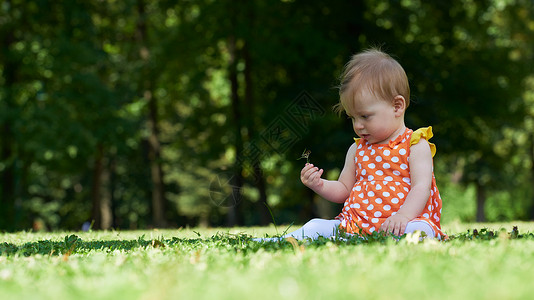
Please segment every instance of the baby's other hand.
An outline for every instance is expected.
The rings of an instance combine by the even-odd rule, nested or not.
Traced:
[[[398,213],[386,219],[386,220],[381,226],[379,230],[387,233],[391,233],[397,236],[400,236],[404,234],[407,225],[410,220],[410,219],[402,214]]]
[[[313,190],[315,190],[322,187],[323,183],[321,176],[323,173],[323,169],[320,169],[309,163],[307,163],[301,171],[301,175],[300,177],[303,184]]]

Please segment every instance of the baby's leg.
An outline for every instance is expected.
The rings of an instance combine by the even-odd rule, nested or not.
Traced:
[[[320,236],[328,238],[336,235],[339,226],[341,222],[338,220],[329,220],[316,218],[309,221],[302,227],[292,232],[285,235],[280,238],[262,238],[252,239],[255,241],[277,241],[284,238],[292,237],[298,240],[307,238],[316,239]]]
[[[432,238],[436,237],[433,228],[426,222],[421,220],[417,220],[415,221],[410,221],[407,225],[405,231],[405,233],[412,233],[415,231],[419,231],[424,232],[426,233],[427,237]]]
[[[338,226],[340,225],[341,221],[337,220],[329,220],[316,218],[309,221],[302,227],[294,231],[283,236],[284,238],[288,237],[292,237],[298,240],[307,238],[316,239],[320,236],[328,238],[329,237],[335,236],[338,230]]]

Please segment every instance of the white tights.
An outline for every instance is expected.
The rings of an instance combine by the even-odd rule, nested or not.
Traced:
[[[306,239],[307,238],[316,239],[321,236],[327,238],[333,237],[337,235],[339,226],[341,222],[340,220],[329,220],[316,218],[311,220],[300,228],[279,238],[257,238],[252,240],[257,241],[277,241],[284,238],[292,237],[298,240]],[[418,220],[409,222],[406,227],[405,233],[409,233],[417,231],[425,232],[428,237],[434,237],[434,231],[428,222]]]

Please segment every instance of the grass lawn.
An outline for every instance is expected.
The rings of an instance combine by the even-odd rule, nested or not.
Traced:
[[[285,229],[272,227],[130,231],[30,233],[26,232],[0,234],[0,299],[282,299],[534,299],[534,223],[513,222],[496,224],[447,224],[443,227],[453,239],[447,242],[425,241],[419,244],[417,239],[403,238],[398,243],[389,238],[364,241],[336,241],[322,240],[297,244],[286,241],[279,243],[258,243],[249,241],[248,236],[272,235]],[[478,229],[478,235],[466,231],[474,228]],[[519,234],[513,231],[513,226],[518,226]]]

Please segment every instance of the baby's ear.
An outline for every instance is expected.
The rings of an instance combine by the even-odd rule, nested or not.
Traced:
[[[406,101],[404,97],[400,95],[396,95],[393,100],[393,104],[395,112],[399,114],[399,116],[403,114],[405,114],[404,113],[406,109]]]

